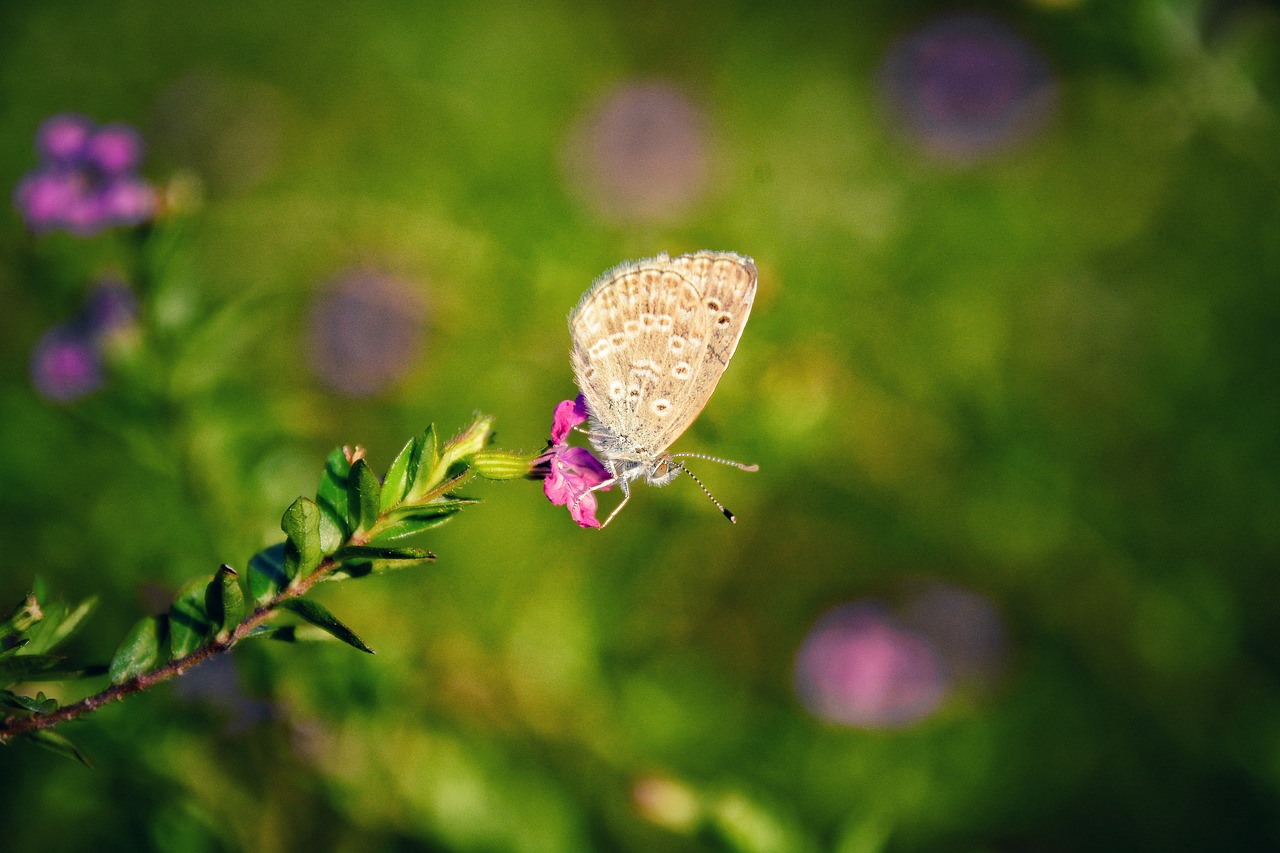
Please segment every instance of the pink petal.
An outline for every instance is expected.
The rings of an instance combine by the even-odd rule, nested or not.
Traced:
[[[554,444],[563,444],[573,428],[587,420],[588,413],[584,397],[580,394],[573,400],[565,400],[558,404],[553,415],[553,426],[551,432],[551,439]]]

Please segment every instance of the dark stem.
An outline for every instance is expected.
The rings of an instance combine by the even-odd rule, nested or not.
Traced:
[[[331,558],[326,558],[311,574],[295,583],[255,610],[247,617],[226,637],[213,640],[190,653],[163,666],[114,685],[72,704],[63,706],[50,714],[21,717],[9,717],[0,723],[0,744],[25,733],[48,728],[92,712],[101,707],[183,674],[193,667],[212,657],[228,651],[257,627],[273,616],[281,603],[286,600],[301,597],[339,564]]]

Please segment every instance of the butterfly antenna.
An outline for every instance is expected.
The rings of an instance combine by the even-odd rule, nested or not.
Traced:
[[[760,466],[753,464],[747,464],[731,460],[724,459],[696,453],[681,453],[679,454],[674,454],[672,458],[677,458],[684,457],[701,459],[727,465],[748,472],[757,472]],[[688,470],[680,466],[687,474]]]
[[[686,467],[682,463],[673,461],[673,464],[686,474],[701,488],[704,493],[731,523],[736,523],[736,516],[719,501],[714,496],[704,484]],[[693,456],[697,454],[681,454]],[[728,463],[731,464],[740,465],[740,463]],[[714,461],[724,461],[722,460],[711,460]]]

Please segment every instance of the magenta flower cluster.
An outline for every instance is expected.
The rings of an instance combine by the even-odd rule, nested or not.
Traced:
[[[554,412],[550,444],[535,466],[535,476],[543,478],[545,495],[555,505],[568,506],[572,519],[582,527],[601,527],[595,513],[598,507],[596,492],[612,488],[611,476],[601,462],[587,449],[568,445],[567,439],[573,428],[585,422],[589,414],[584,397],[580,394],[573,400],[565,400],[558,404]]]
[[[38,168],[24,177],[15,191],[14,202],[30,229],[39,232],[61,229],[80,236],[88,236],[108,228],[134,225],[147,221],[154,215],[157,199],[154,189],[135,172],[143,157],[142,139],[134,129],[122,124],[96,125],[85,117],[73,114],[60,114],[47,119],[37,133],[36,149],[41,161]]]

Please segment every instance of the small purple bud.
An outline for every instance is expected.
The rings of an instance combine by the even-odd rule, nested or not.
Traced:
[[[91,134],[92,123],[83,116],[69,113],[56,115],[46,119],[37,133],[36,150],[41,156],[54,161],[66,163],[79,159],[84,151],[84,147]]]
[[[140,135],[132,128],[122,124],[113,124],[101,127],[88,138],[84,151],[85,158],[107,174],[116,174],[136,168],[141,162],[143,154],[143,144]]]
[[[36,231],[43,231],[61,224],[65,212],[74,202],[78,195],[79,184],[73,172],[58,170],[32,172],[20,182],[14,196],[14,203],[23,213],[30,228]]]
[[[81,331],[73,326],[63,324],[49,329],[37,343],[33,352],[31,367],[32,382],[39,394],[55,402],[69,402],[96,390],[102,383],[102,372],[98,353],[92,341]]]
[[[120,225],[133,225],[145,221],[151,217],[156,207],[156,195],[151,186],[136,177],[126,176],[112,180],[103,186],[98,196],[100,215],[111,224]]]
[[[133,291],[121,281],[113,279],[106,279],[96,285],[89,293],[83,312],[83,324],[90,336],[97,340],[127,328],[136,320],[138,313],[138,300]]]

